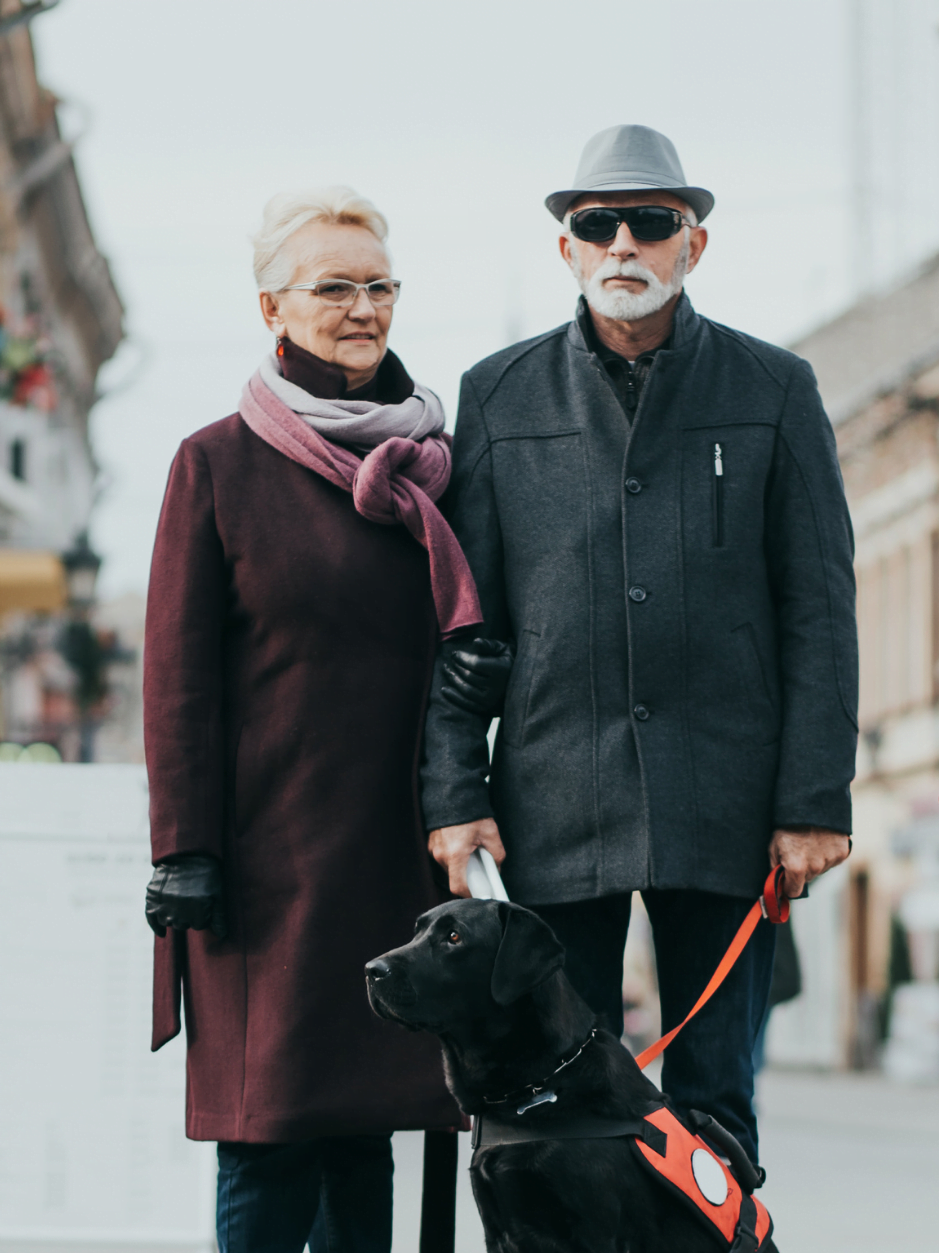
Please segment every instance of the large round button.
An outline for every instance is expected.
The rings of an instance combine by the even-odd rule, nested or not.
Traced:
[[[648,719],[650,715],[649,709],[644,704],[637,704],[634,708],[634,714],[637,719],[641,721],[644,721]]]
[[[637,585],[630,588],[628,592],[628,595],[631,600],[637,603],[643,602],[647,597],[647,591],[642,587]]]
[[[633,494],[638,494],[642,489],[642,485],[638,479],[634,477],[629,477],[625,483],[626,489]]]

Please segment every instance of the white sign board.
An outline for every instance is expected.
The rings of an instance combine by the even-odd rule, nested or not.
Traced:
[[[152,937],[143,915],[144,890],[150,874],[146,778],[143,766],[24,764],[0,765],[0,1250],[68,1250],[82,1244],[102,1249],[207,1250],[214,1248],[214,1145],[188,1142],[184,1135],[185,1046],[179,1038],[154,1055],[149,1051]]]

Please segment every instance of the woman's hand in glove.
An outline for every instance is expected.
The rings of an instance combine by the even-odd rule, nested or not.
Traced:
[[[450,703],[469,713],[492,716],[500,711],[514,659],[514,653],[510,645],[498,641],[476,638],[469,644],[460,646],[450,653],[444,663],[444,683],[441,693]]]
[[[223,895],[221,865],[215,857],[201,854],[187,854],[156,865],[146,892],[146,916],[151,929],[159,936],[165,936],[167,928],[204,930],[209,927],[218,938],[224,938],[228,930]]]

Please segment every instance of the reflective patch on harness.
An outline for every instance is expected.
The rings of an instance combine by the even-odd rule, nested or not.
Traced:
[[[724,1249],[745,1253],[763,1248],[772,1233],[772,1220],[761,1202],[744,1194],[737,1180],[703,1141],[686,1127],[664,1106],[645,1116],[644,1121],[657,1131],[666,1142],[655,1152],[648,1142],[652,1137],[645,1129],[641,1137],[632,1137],[631,1143],[640,1160],[664,1185],[679,1195],[705,1223],[709,1229],[723,1238]],[[744,1228],[754,1227],[751,1240]],[[746,1211],[747,1223],[743,1222],[742,1210]]]
[[[693,1151],[691,1158],[692,1171],[698,1188],[706,1200],[717,1206],[723,1205],[727,1198],[729,1190],[723,1167],[706,1149],[700,1148]]]

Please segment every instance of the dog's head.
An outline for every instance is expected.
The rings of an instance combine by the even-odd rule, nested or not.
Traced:
[[[370,1004],[377,1014],[411,1028],[444,1033],[462,1024],[485,1018],[516,1001],[545,981],[563,965],[564,951],[551,929],[535,914],[515,904],[486,900],[466,899],[438,906],[419,917],[411,943],[371,960],[365,967]]]

